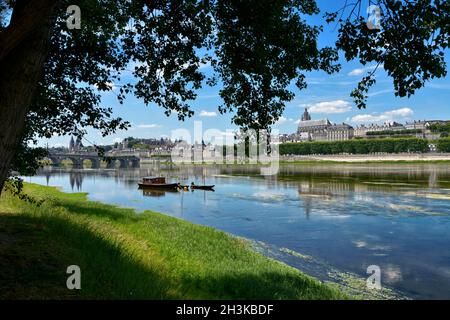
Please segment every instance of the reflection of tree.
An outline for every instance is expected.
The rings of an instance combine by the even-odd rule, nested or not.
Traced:
[[[433,188],[439,187],[438,186],[438,175],[436,171],[432,171],[429,176],[428,183],[428,187]]]
[[[303,180],[311,178],[317,181],[321,179],[324,181],[331,180],[345,180],[351,183],[379,182],[404,183],[413,183],[422,186],[438,186],[442,185],[442,181],[450,178],[450,171],[448,166],[419,164],[415,165],[379,165],[370,163],[362,165],[354,165],[334,164],[329,166],[321,165],[316,165],[308,167],[293,165],[284,165],[280,166],[279,176],[299,179]]]

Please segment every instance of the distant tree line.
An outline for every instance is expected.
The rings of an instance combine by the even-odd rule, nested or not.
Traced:
[[[340,141],[317,141],[311,142],[289,143],[281,144],[279,150],[281,155],[289,155],[330,154],[339,154],[343,153],[352,154],[387,153],[418,152],[427,152],[429,149],[429,144],[428,140],[419,138],[384,138],[382,139],[356,139]]]
[[[165,138],[157,139],[153,138],[149,139],[139,138],[129,137],[125,139],[126,141],[126,146],[127,148],[136,149],[149,150],[157,147],[164,146],[172,146],[175,144],[169,139],[163,139]]]
[[[372,131],[366,132],[366,135],[369,136],[390,135],[388,136],[395,135],[402,135],[415,134],[419,134],[423,132],[421,129],[406,129],[404,130],[388,130],[376,131]]]
[[[443,152],[450,152],[450,138],[443,138],[438,140],[436,146],[438,151]]]
[[[279,149],[280,155],[287,155],[334,154],[359,154],[382,153],[402,153],[409,152],[413,153],[418,152],[428,152],[430,149],[429,144],[436,144],[436,150],[440,152],[450,152],[450,138],[442,138],[432,142],[426,139],[410,137],[400,138],[359,139],[339,141],[319,141],[291,143],[284,143],[280,144]],[[237,156],[238,145],[223,146],[223,156],[230,155]],[[245,155],[248,156],[249,152],[248,144],[245,145]]]
[[[429,126],[429,130],[434,133],[449,133],[450,131],[450,123],[445,123],[447,124],[433,124]]]
[[[136,145],[137,145],[141,144],[141,140],[130,136],[131,137],[126,138],[126,147],[134,149]]]

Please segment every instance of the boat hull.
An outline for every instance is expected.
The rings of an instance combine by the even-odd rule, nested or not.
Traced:
[[[204,190],[213,190],[215,185],[203,186],[198,186],[195,185],[191,186],[191,189]]]
[[[177,189],[178,187],[178,183],[164,184],[158,184],[138,183],[139,187],[140,188],[144,188],[161,189]]]

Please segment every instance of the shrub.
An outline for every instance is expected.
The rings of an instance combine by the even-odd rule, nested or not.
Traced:
[[[403,135],[414,134],[418,134],[424,132],[420,129],[407,129],[403,130],[390,130],[376,131],[372,131],[366,132],[367,137],[368,136],[372,136],[387,135],[387,136],[394,135]]]
[[[450,132],[450,123],[445,123],[447,124],[433,124],[429,126],[429,129],[434,133],[441,133],[446,132],[446,133]]]
[[[342,153],[355,154],[380,153],[378,152],[389,153],[412,152],[428,152],[428,142],[426,139],[414,138],[403,138],[399,139],[389,138],[384,138],[382,139],[356,139],[341,141],[317,141],[313,142],[285,143],[280,145],[280,155],[292,154],[297,155],[320,154],[338,154]],[[450,139],[448,139],[448,151],[450,151]]]
[[[437,146],[437,150],[441,152],[450,152],[450,138],[443,138],[438,140],[436,146]]]

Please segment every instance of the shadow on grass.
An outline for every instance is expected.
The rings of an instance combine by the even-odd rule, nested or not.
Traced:
[[[35,218],[23,215],[7,215],[0,213],[0,299],[56,299],[91,298],[98,299],[111,298],[120,299],[147,298],[152,299],[177,298],[168,294],[170,283],[154,270],[150,270],[135,260],[117,245],[103,239],[90,231],[68,221],[57,217]],[[69,265],[78,265],[81,269],[81,290],[68,290],[66,286],[67,277],[66,270]]]
[[[139,220],[139,217],[136,213],[134,209],[122,208],[118,209],[117,207],[110,205],[103,204],[98,202],[80,202],[61,200],[52,201],[54,205],[62,207],[72,212],[80,215],[91,216],[96,216],[100,217],[105,218],[119,222],[135,222]]]

